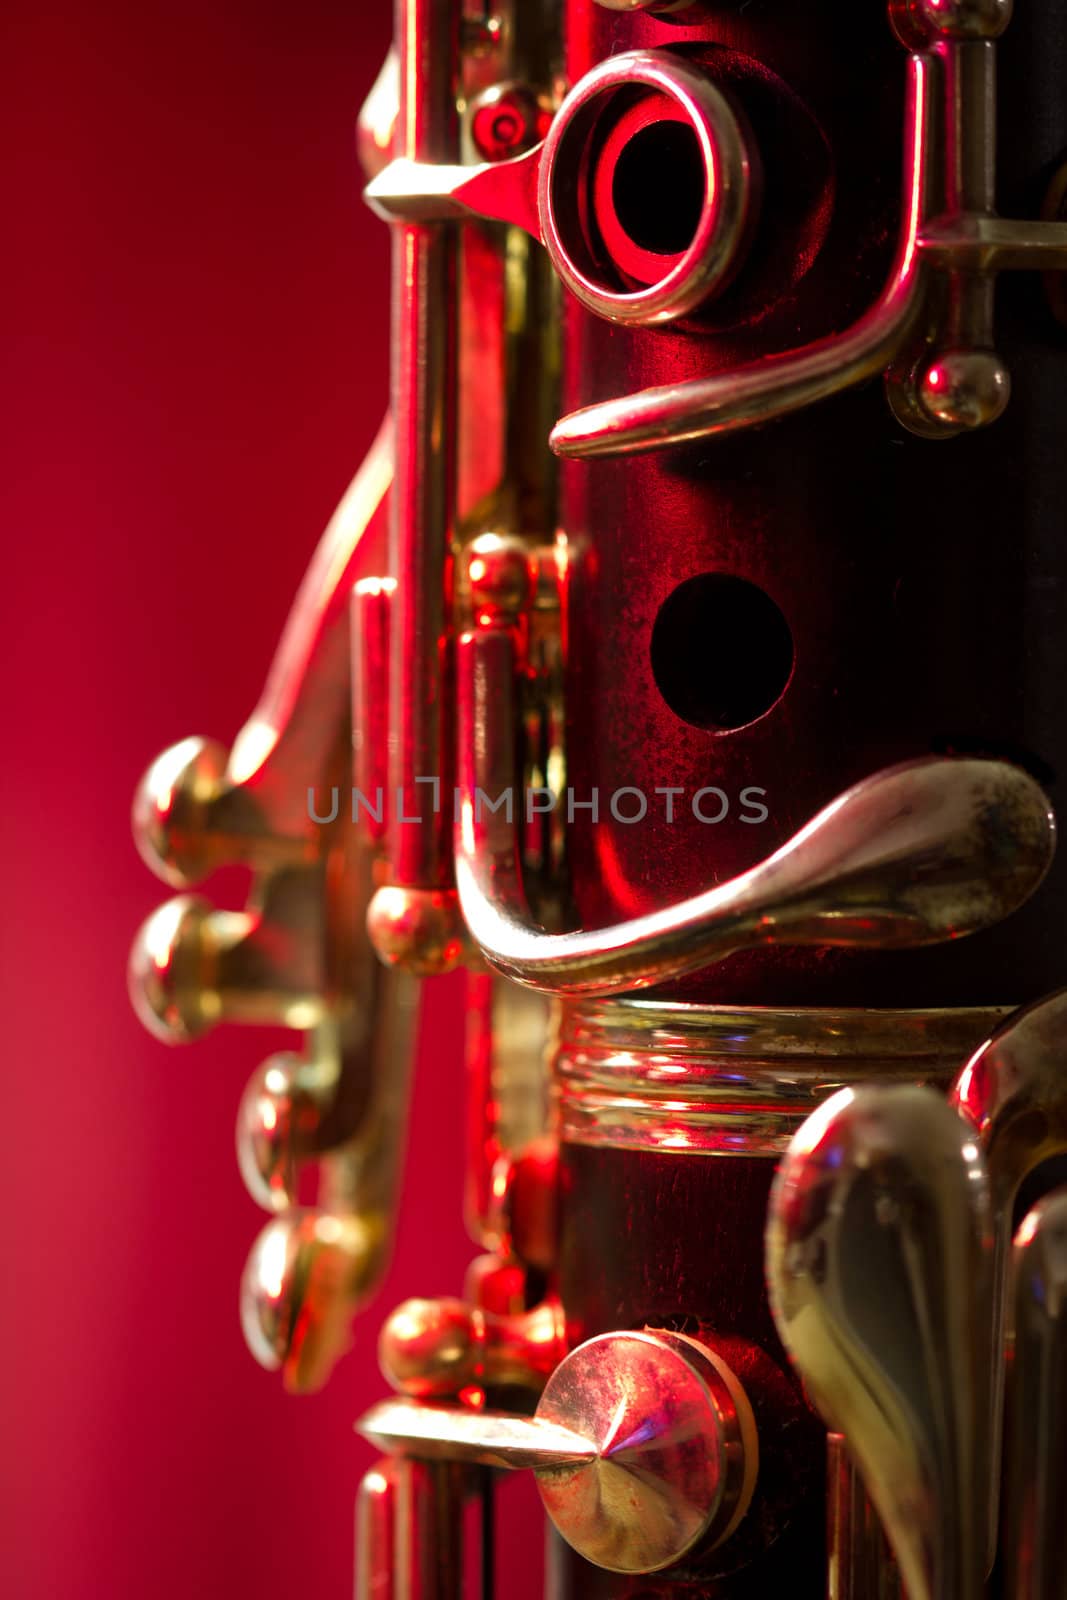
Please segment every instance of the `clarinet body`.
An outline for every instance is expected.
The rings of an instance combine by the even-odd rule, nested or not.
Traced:
[[[464,1544],[474,1503],[490,1549],[495,1475],[532,1470],[552,1529],[544,1590],[554,1600],[745,1600],[786,1589],[799,1600],[1052,1600],[1063,1593],[1058,1498],[1063,1469],[1067,1107],[1066,888],[1050,804],[1067,757],[1061,520],[1067,477],[1061,422],[1067,253],[1067,23],[1046,3],[1011,16],[1009,0],[891,0],[890,8],[617,0],[505,0],[490,12],[452,0],[397,0],[395,46],[359,122],[368,201],[393,230],[391,416],[314,556],[260,704],[230,750],[189,739],[153,764],[135,800],[135,831],[146,860],[181,893],[148,919],[130,961],[133,998],[150,1026],[173,1042],[225,1019],[305,1028],[306,1050],[266,1061],[240,1103],[237,1156],[269,1218],[246,1267],[241,1311],[252,1352],[297,1393],[322,1385],[383,1271],[398,1197],[413,1015],[421,983],[462,964],[468,975],[466,1212],[478,1254],[455,1300],[406,1302],[384,1324],[379,1358],[392,1394],[358,1424],[383,1452],[358,1499],[357,1600],[439,1600],[476,1593]],[[185,891],[217,864],[252,867],[248,908],[224,913]]]

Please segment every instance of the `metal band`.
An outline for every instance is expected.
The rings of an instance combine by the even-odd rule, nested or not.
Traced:
[[[571,1143],[612,1148],[663,1150],[715,1155],[779,1156],[800,1123],[826,1098],[842,1087],[880,1080],[928,1083],[945,1088],[966,1059],[1009,1013],[1010,1007],[910,1010],[736,1008],[631,999],[571,1002],[562,1009],[555,1069],[560,1138]]]

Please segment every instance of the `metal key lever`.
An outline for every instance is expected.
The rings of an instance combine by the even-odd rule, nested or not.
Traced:
[[[842,1435],[831,1431],[827,1436],[827,1600],[901,1600],[901,1581],[898,1567],[886,1540],[885,1534]]]
[[[843,1433],[897,1556],[910,1600],[980,1600],[984,1585],[986,1488],[981,1444],[988,1416],[988,1331],[992,1302],[992,1246],[988,1187],[979,1151],[966,1126],[933,1090],[910,1087],[841,1090],[799,1128],[779,1169],[769,1207],[766,1260],[772,1310],[783,1341],[815,1405],[831,1429]]]
[[[402,1398],[381,1402],[359,1421],[358,1431],[384,1451],[426,1460],[534,1471],[545,1508],[563,1538],[587,1560],[610,1572],[649,1573],[671,1566],[696,1547],[713,1547],[731,1536],[752,1500],[758,1468],[758,1443],[750,1403],[739,1381],[723,1360],[697,1341],[663,1331],[603,1333],[572,1351],[552,1372],[532,1418],[490,1411],[423,1405]]]
[[[501,1315],[450,1297],[434,1300],[410,1299],[396,1309],[383,1326],[379,1341],[379,1366],[395,1391],[423,1401],[453,1398],[473,1388],[493,1390],[515,1387],[539,1391],[566,1354],[565,1321],[559,1301],[549,1297],[530,1309]]]
[[[263,1228],[250,1253],[241,1285],[241,1320],[249,1346],[262,1366],[279,1371],[290,1392],[309,1392],[320,1388],[351,1344],[351,1320],[375,1291],[388,1264],[397,1207],[413,1055],[413,1037],[418,985],[408,974],[382,968],[368,948],[355,979],[364,1011],[356,1029],[340,1029],[332,1041],[319,1039],[319,1049],[331,1051],[340,1064],[331,1097],[323,1105],[304,1154],[318,1158],[319,1183],[316,1209],[299,1208],[294,1190],[275,1195],[256,1166],[249,1120],[238,1118],[239,1163],[254,1197],[280,1212]],[[345,1108],[337,1105],[340,1093],[359,1091],[359,1104]],[[267,1145],[285,1171],[297,1164]]]
[[[1039,1203],[1025,1218],[1017,1231],[1012,1252],[1014,1332],[1010,1369],[1009,1414],[1004,1466],[1005,1546],[1009,1568],[1006,1592],[1011,1600],[1061,1600],[1067,1567],[1067,1528],[1063,1515],[1067,1486],[1067,1468],[1063,1444],[1067,1420],[1067,1189],[1060,1189]]]
[[[392,470],[392,428],[387,419],[319,542],[293,604],[256,709],[236,737],[229,755],[217,742],[191,737],[168,749],[150,766],[133,804],[133,835],[143,857],[155,875],[175,887],[188,888],[221,866],[243,863],[264,871],[317,858],[321,832],[309,817],[308,788],[326,780],[338,733],[343,732],[349,713],[348,611],[352,586],[363,573],[385,570],[385,521]]]
[[[996,762],[955,762],[930,759],[889,769],[848,790],[770,858],[739,878],[670,908],[598,931],[548,935],[526,921],[511,862],[477,837],[472,789],[464,805],[457,869],[461,906],[474,939],[493,966],[516,981],[560,993],[611,994],[649,987],[710,964],[746,947],[770,944],[857,948],[908,948],[954,939],[998,922],[1025,901],[1041,881],[1051,856],[1051,822],[1043,796],[1027,775]],[[1005,872],[1005,853],[1015,858]]]
[[[131,955],[129,974],[131,1000],[143,1024],[165,1043],[188,1043],[222,1022],[311,1028],[325,1016],[322,952],[317,935],[323,896],[322,872],[313,865],[262,875],[247,909],[239,912],[213,909],[201,896],[179,895],[159,906],[141,928]]]
[[[364,1477],[357,1499],[355,1600],[463,1600],[469,1592],[467,1584],[468,1531],[465,1510],[485,1472],[452,1463],[383,1456]],[[494,1591],[484,1568],[481,1594],[489,1600]],[[493,1516],[490,1498],[483,1496],[483,1515]]]
[[[531,583],[527,556],[512,543],[501,541],[491,557],[486,551],[469,564],[471,608],[477,624],[458,640],[456,880],[463,915],[472,938],[493,967],[515,981],[560,994],[611,994],[646,988],[706,966],[744,948],[766,944],[905,949],[958,938],[1000,921],[1028,899],[1043,878],[1052,858],[1056,827],[1044,791],[1023,769],[996,760],[930,757],[877,772],[835,799],[775,853],[737,878],[665,909],[597,930],[549,934],[537,926],[527,901],[520,863],[521,795],[517,796],[521,718],[521,631],[530,605]]]
[[[884,289],[875,305],[847,330],[797,350],[763,357],[758,363],[684,383],[649,389],[588,406],[560,419],[553,431],[550,445],[561,456],[584,459],[652,450],[766,423],[804,408],[874,377],[884,369],[919,317],[924,290],[924,267],[916,244],[929,186],[929,148],[933,91],[929,64],[920,56],[910,58],[905,119],[903,226],[899,248]]]
[[[386,910],[369,922],[370,936],[385,958],[422,975],[449,970],[462,954],[446,827],[437,812],[423,819],[417,809],[421,782],[428,778],[450,788],[452,703],[446,689],[451,642],[450,595],[451,545],[455,536],[457,371],[455,286],[458,240],[451,225],[405,215],[395,220],[392,245],[392,348],[391,389],[395,458],[389,522],[389,573],[397,584],[391,624],[389,742],[390,789],[402,798],[404,811],[391,810],[387,828],[389,879],[382,889]],[[459,0],[397,0],[398,114],[392,143],[402,158],[417,164],[450,162],[458,158],[462,5]]]
[[[595,1462],[598,1452],[595,1442],[571,1429],[533,1417],[528,1418],[515,1414],[422,1404],[400,1397],[376,1403],[357,1423],[357,1432],[384,1451],[397,1451],[424,1459],[448,1460],[503,1469],[543,1471]]]
[[[1008,1328],[1007,1284],[1015,1202],[1023,1181],[1045,1161],[1067,1153],[1067,990],[1059,991],[1015,1013],[980,1047],[961,1070],[950,1092],[950,1103],[970,1125],[981,1148],[990,1181],[994,1221],[994,1314],[991,1326],[992,1373],[989,1457],[986,1469],[990,1497],[989,1558],[995,1553],[1000,1474],[1000,1444],[1003,1418],[1005,1341]]]
[[[753,172],[755,156],[728,99],[704,71],[665,49],[614,54],[580,79],[557,112],[545,140],[518,157],[472,167],[398,158],[378,173],[364,193],[369,204],[384,219],[412,225],[477,219],[515,224],[543,244],[560,279],[582,303],[597,314],[620,324],[661,325],[688,315],[729,281],[744,255],[755,207]],[[597,126],[603,136],[604,103],[621,93],[625,100],[636,93],[664,97],[693,132],[703,169],[704,199],[692,240],[664,276],[642,288],[623,292],[604,279],[582,242],[584,207],[571,178],[579,150]]]
[[[253,1198],[274,1216],[253,1246],[242,1284],[242,1318],[252,1351],[293,1389],[317,1388],[348,1341],[351,1314],[371,1292],[388,1258],[407,1099],[415,989],[410,977],[381,968],[362,930],[373,885],[375,840],[351,825],[337,798],[356,772],[366,781],[350,739],[353,715],[368,723],[367,704],[353,706],[351,654],[382,695],[388,674],[379,658],[393,589],[387,580],[365,581],[385,568],[385,511],[392,472],[391,428],[386,423],[312,558],[273,661],[262,697],[229,754],[204,740],[185,740],[154,763],[134,802],[135,833],[144,858],[164,880],[181,888],[224,865],[243,862],[254,869],[249,904],[241,911],[216,910],[192,895],[177,896],[149,918],[133,950],[130,976],[136,1006],[153,1030],[173,1043],[195,1037],[217,1022],[282,1023],[308,1031],[305,1055],[271,1058],[254,1077],[242,1101],[237,1130],[239,1165]],[[311,1160],[318,1164],[317,1207],[298,1207],[299,1174]]]
[[[517,647],[512,631],[497,619],[462,638],[459,645],[459,816],[456,829],[456,878],[466,925],[491,965],[518,982],[560,993],[610,994],[647,987],[701,968],[749,945],[786,944],[887,948],[920,946],[963,936],[1001,920],[1031,896],[1047,870],[1054,846],[1054,821],[1041,787],[1021,769],[996,761],[929,757],[875,774],[841,795],[771,857],[734,880],[666,909],[598,930],[549,935],[532,923],[519,871],[515,807],[489,807],[515,784]]]
[[[1062,271],[1067,265],[1067,227],[1063,223],[999,219],[992,208],[995,131],[992,115],[995,42],[1011,16],[1006,0],[944,5],[941,0],[894,0],[889,12],[896,31],[911,52],[904,124],[902,229],[887,285],[873,308],[843,332],[799,348],[703,378],[615,397],[573,412],[557,424],[550,443],[561,456],[583,459],[638,453],[720,435],[771,421],[843,392],[886,370],[893,409],[910,431],[941,438],[988,424],[1001,415],[1010,395],[1010,377],[993,349],[992,280],[1000,270]]]

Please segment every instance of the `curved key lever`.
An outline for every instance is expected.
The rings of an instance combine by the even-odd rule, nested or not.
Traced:
[[[477,625],[457,642],[458,811],[455,833],[456,883],[467,928],[490,964],[512,980],[556,993],[613,994],[649,987],[709,965],[740,949],[765,944],[884,948],[915,947],[961,937],[1000,921],[1028,899],[1046,874],[1054,850],[1055,822],[1043,790],[1024,770],[997,760],[929,757],[883,770],[844,792],[770,857],[733,880],[674,905],[600,930],[549,934],[536,925],[528,907],[521,873],[516,761],[521,723],[521,658],[516,636],[528,598],[514,559],[470,567]]]
[[[994,43],[1012,15],[1009,0],[947,5],[943,0],[896,0],[889,8],[894,30],[911,51],[904,123],[902,228],[887,285],[873,307],[849,327],[808,345],[705,376],[606,400],[571,413],[556,425],[550,443],[560,456],[583,459],[638,453],[725,434],[781,418],[886,372],[892,406],[905,426],[921,435],[942,437],[989,424],[1002,414],[1010,393],[1010,375],[995,353],[991,288],[1000,270],[1062,271],[1067,265],[1067,228],[1062,221],[1006,220],[995,215]]]
[[[1023,770],[999,761],[930,757],[884,770],[843,793],[769,858],[735,879],[675,905],[601,930],[548,934],[532,923],[520,879],[515,811],[486,805],[514,784],[514,730],[517,725],[515,644],[508,630],[488,625],[464,636],[459,643],[459,818],[456,830],[456,878],[462,911],[472,935],[491,965],[517,982],[560,993],[612,994],[652,986],[711,964],[742,948],[766,944],[890,948],[914,947],[955,939],[1000,921],[1032,895],[1050,864],[1054,846],[1054,820],[1041,787]]]
[[[766,356],[754,363],[689,381],[650,389],[584,407],[559,421],[551,434],[551,446],[560,456],[582,458],[636,453],[734,431],[775,420],[844,391],[882,372],[905,340],[921,311],[927,270],[919,245],[919,234],[928,200],[936,75],[921,54],[910,57],[905,118],[903,227],[889,278],[876,304],[847,329],[794,351]]]
[[[770,1201],[767,1237],[767,1272],[772,1308],[780,1335],[815,1405],[832,1430],[843,1433],[897,1556],[910,1600],[980,1600],[984,1585],[986,1489],[981,1450],[988,1411],[988,1331],[992,1300],[992,1248],[989,1193],[981,1157],[968,1128],[935,1091],[909,1086],[840,1091],[802,1124],[781,1164]]]

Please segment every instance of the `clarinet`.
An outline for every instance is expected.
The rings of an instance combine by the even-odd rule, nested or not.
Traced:
[[[358,1490],[356,1600],[489,1600],[496,1483],[502,1473],[532,1472],[549,1526],[543,1593],[551,1600],[984,1600],[1063,1600],[1067,1535],[1067,868],[1054,860],[1056,775],[1067,767],[1063,389],[1067,370],[1067,13],[1045,1],[903,0],[843,7],[828,0],[395,0],[395,42],[358,122],[367,201],[392,231],[391,394],[387,420],[311,560],[258,705],[230,748],[189,738],[153,763],[133,803],[138,848],[177,895],[148,918],[131,954],[131,995],[149,1028],[173,1043],[224,1021],[300,1028],[304,1050],[270,1057],[246,1087],[237,1122],[239,1168],[268,1219],[244,1270],[241,1317],[252,1354],[298,1394],[324,1384],[390,1259],[420,987],[456,967],[467,971],[465,1217],[477,1253],[455,1299],[406,1301],[381,1328],[385,1398],[357,1423],[382,1454]],[[247,907],[224,912],[190,891],[219,865],[252,870]]]

